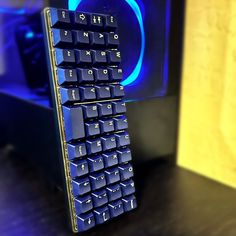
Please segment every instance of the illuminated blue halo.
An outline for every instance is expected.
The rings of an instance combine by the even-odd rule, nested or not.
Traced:
[[[129,85],[137,80],[141,71],[142,66],[144,57],[146,40],[145,35],[144,25],[143,20],[142,14],[139,6],[136,1],[137,0],[125,0],[130,7],[131,7],[135,14],[137,18],[139,24],[141,35],[141,48],[139,58],[137,63],[134,69],[130,75],[123,81],[122,80],[122,85],[125,86]],[[71,10],[75,11],[81,2],[83,0],[68,0],[68,6],[69,10]]]

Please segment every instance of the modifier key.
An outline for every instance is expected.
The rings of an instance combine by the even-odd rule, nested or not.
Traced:
[[[66,141],[68,142],[74,140],[75,140],[86,137],[85,136],[84,121],[82,107],[69,107],[63,106],[63,113],[64,117],[65,131]]]
[[[71,23],[69,11],[65,10],[57,9],[52,9],[50,10],[51,18],[52,27],[60,28],[66,26],[70,26]]]

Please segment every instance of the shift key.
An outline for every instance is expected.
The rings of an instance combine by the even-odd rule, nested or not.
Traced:
[[[63,106],[62,111],[63,109],[64,120],[65,130],[66,142],[69,142],[73,140],[77,140],[85,137],[85,131],[84,124],[83,111],[81,107],[69,107]]]

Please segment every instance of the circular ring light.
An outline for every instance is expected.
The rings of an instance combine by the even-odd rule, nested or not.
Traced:
[[[131,7],[135,14],[137,18],[139,24],[141,36],[141,47],[138,61],[134,69],[130,75],[126,79],[122,81],[122,85],[125,86],[126,86],[131,84],[137,80],[141,71],[144,57],[146,40],[145,35],[144,25],[143,20],[142,14],[139,6],[136,0],[125,0],[130,7]],[[68,6],[69,10],[71,10],[75,11],[81,2],[83,0],[68,0]]]

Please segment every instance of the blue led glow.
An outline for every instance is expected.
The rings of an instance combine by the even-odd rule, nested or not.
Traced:
[[[29,39],[34,38],[35,35],[34,32],[30,31],[25,34],[25,38]]]
[[[141,34],[141,48],[139,58],[137,63],[133,71],[122,83],[123,86],[126,86],[131,84],[138,79],[139,74],[140,74],[143,62],[145,50],[145,46],[146,42],[144,26],[142,14],[139,6],[135,0],[125,0],[130,6],[134,12],[138,20]]]
[[[141,71],[144,57],[146,40],[144,26],[142,14],[139,6],[135,0],[125,0],[130,7],[131,7],[135,14],[137,18],[139,24],[141,36],[141,47],[138,61],[134,69],[130,75],[124,80],[123,80],[121,84],[124,86],[130,85],[131,84],[137,80]],[[83,0],[68,0],[68,6],[69,10],[71,10],[75,11],[81,2]]]
[[[4,8],[0,8],[0,13],[3,13],[17,15],[21,15],[25,14],[25,9],[12,9]]]
[[[68,3],[68,9],[74,11],[75,11],[81,2],[81,0],[69,0]]]
[[[169,76],[169,45],[170,44],[166,43],[165,53],[164,66],[164,84],[165,90],[167,89]],[[169,42],[170,32],[170,28],[171,12],[171,1],[169,0],[167,0],[167,6],[166,23],[166,38],[167,42]]]

